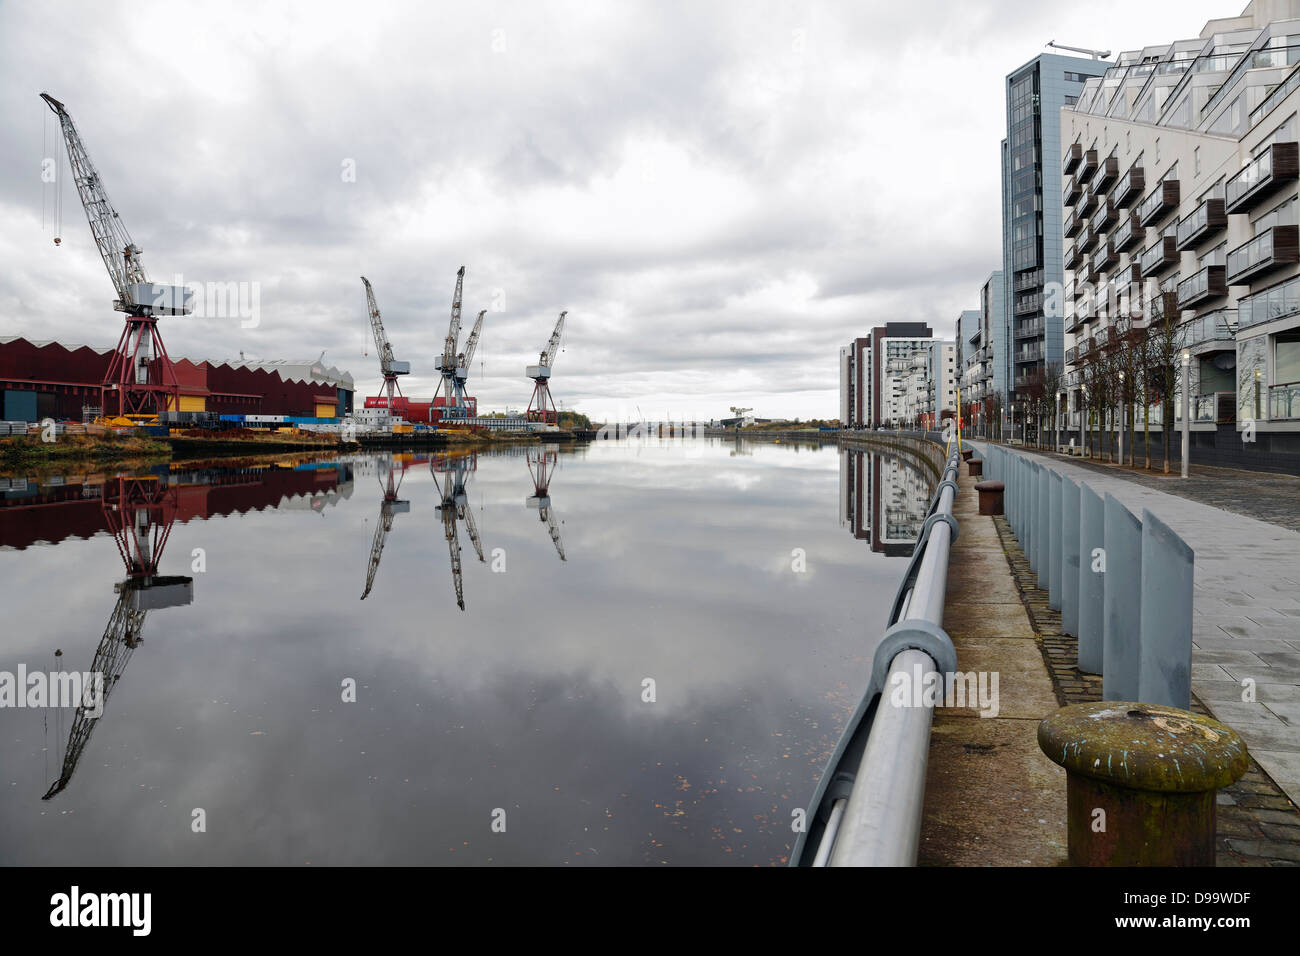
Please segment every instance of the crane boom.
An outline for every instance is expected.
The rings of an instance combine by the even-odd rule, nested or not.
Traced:
[[[394,360],[394,354],[382,323],[381,316],[371,284],[367,278],[362,275],[361,280],[364,286],[367,300],[368,313],[377,350],[379,354],[382,372],[386,376],[392,373]]]
[[[62,103],[46,93],[40,93],[41,97],[58,117],[77,189],[97,246],[118,296],[113,308],[125,312],[138,312],[139,306],[135,298],[135,286],[148,282],[141,258],[142,250],[134,244],[124,224],[110,201],[99,175],[82,141],[74,122]]]
[[[485,315],[487,310],[482,310],[478,315],[466,344],[464,352],[459,357],[457,366],[461,369],[468,369],[472,361],[479,339]]]
[[[558,353],[565,318],[567,311],[561,313],[551,336],[540,355],[539,365],[544,368],[551,368]]]
[[[463,265],[458,271],[453,299],[449,329],[445,340],[443,356],[439,368],[446,374],[453,373],[456,367],[457,345],[461,328],[462,291],[465,269]]]

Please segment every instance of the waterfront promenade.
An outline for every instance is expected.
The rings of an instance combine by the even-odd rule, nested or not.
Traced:
[[[1300,802],[1300,531],[1243,512],[1289,514],[1286,499],[1300,500],[1300,480],[1276,475],[1253,475],[1221,469],[1194,469],[1194,478],[1188,479],[1188,491],[1203,501],[1181,495],[1181,479],[1142,474],[1046,452],[1017,448],[1018,452],[1050,460],[1051,467],[1075,481],[1086,481],[1099,495],[1112,495],[1138,516],[1145,507],[1165,521],[1195,552],[1192,691],[1214,717],[1239,731],[1254,758],[1293,803]],[[1242,700],[1247,681],[1254,681],[1254,700]],[[982,456],[987,452],[986,442],[967,442]],[[1225,508],[1207,503],[1219,499]]]

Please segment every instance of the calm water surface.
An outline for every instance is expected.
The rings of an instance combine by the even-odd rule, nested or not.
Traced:
[[[899,461],[822,446],[652,439],[466,456],[384,455],[246,469],[158,470],[128,482],[72,476],[0,482],[0,673],[121,667],[101,718],[77,723],[73,709],[0,708],[0,864],[778,864],[793,846],[792,811],[804,806],[869,675],[871,654],[904,563],[928,490],[923,476]],[[132,515],[159,555],[150,588],[129,577],[116,527]],[[458,606],[451,549],[459,549],[463,609]],[[364,601],[378,538],[384,546]],[[484,550],[481,562],[469,533],[472,522]]]

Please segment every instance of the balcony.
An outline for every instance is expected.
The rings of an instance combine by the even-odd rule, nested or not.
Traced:
[[[1177,287],[1177,299],[1179,309],[1190,308],[1213,298],[1227,295],[1226,267],[1222,265],[1209,265],[1187,279],[1180,282]]]
[[[1287,183],[1296,180],[1300,173],[1300,145],[1295,142],[1284,142],[1271,145],[1227,181],[1225,189],[1226,210],[1229,214],[1249,212],[1261,201],[1274,193]]]
[[[1014,291],[1024,291],[1037,288],[1042,285],[1043,277],[1041,270],[1036,270],[1016,275],[1013,283]]]
[[[1092,271],[1096,274],[1107,272],[1109,268],[1118,262],[1119,256],[1110,242],[1101,245],[1098,251],[1091,260]]]
[[[1139,199],[1145,190],[1145,176],[1143,167],[1131,167],[1121,179],[1113,194],[1112,199],[1116,206],[1122,209],[1126,208]]]
[[[1065,350],[1064,355],[1064,365],[1074,365],[1076,359],[1077,351],[1075,347],[1070,347]]]
[[[1043,347],[1041,343],[1035,343],[1017,350],[1014,354],[1014,361],[1017,363],[1038,362],[1043,358]]]
[[[1145,278],[1166,270],[1177,264],[1180,257],[1176,247],[1176,239],[1172,236],[1165,236],[1158,239],[1155,243],[1142,253],[1139,263],[1141,276]]]
[[[1122,253],[1140,245],[1144,238],[1145,231],[1141,226],[1137,216],[1131,213],[1124,216],[1120,224],[1111,237],[1111,242],[1116,253]]]
[[[1015,302],[1013,311],[1017,315],[1023,315],[1032,314],[1041,310],[1044,299],[1044,295],[1041,292],[1036,294],[1024,297]]]
[[[1085,226],[1087,221],[1085,216],[1077,210],[1072,210],[1065,222],[1064,231],[1064,235],[1068,238],[1074,238]]]
[[[1075,180],[1080,184],[1087,184],[1098,170],[1098,154],[1096,149],[1088,149],[1083,152],[1081,163]]]
[[[1209,343],[1223,343],[1223,348],[1233,348],[1238,324],[1237,320],[1238,316],[1237,310],[1222,309],[1193,319],[1183,325],[1184,332],[1184,347],[1191,349]]]
[[[1283,266],[1300,262],[1300,231],[1296,225],[1273,226],[1228,254],[1227,265],[1227,281],[1231,284],[1241,284],[1259,277]]]
[[[1079,242],[1071,244],[1067,249],[1064,258],[1064,262],[1066,269],[1075,270],[1079,264],[1083,261],[1084,255]]]
[[[1110,227],[1119,219],[1119,209],[1109,199],[1099,203],[1099,208],[1092,221],[1095,228],[1101,231],[1109,231]]]
[[[1178,180],[1165,180],[1156,186],[1155,190],[1147,197],[1138,204],[1136,211],[1142,226],[1149,226],[1163,218],[1171,211],[1177,207],[1180,201],[1180,185]]]
[[[1045,326],[1042,318],[1037,318],[1016,326],[1014,332],[1014,337],[1017,339],[1037,337],[1043,335]]]
[[[1090,215],[1098,206],[1098,198],[1096,194],[1090,192],[1083,196],[1075,210],[1081,215]]]
[[[1082,188],[1077,180],[1073,178],[1068,178],[1066,184],[1063,197],[1063,202],[1064,206],[1069,207],[1074,205],[1083,193]]]
[[[1081,162],[1083,157],[1083,149],[1080,143],[1077,142],[1070,145],[1065,152],[1062,169],[1063,174],[1067,176],[1073,174]]]
[[[1112,155],[1101,161],[1092,180],[1091,192],[1096,195],[1102,194],[1118,178],[1119,172],[1118,159]]]
[[[1182,250],[1195,247],[1226,229],[1228,222],[1224,199],[1211,198],[1202,202],[1195,210],[1178,223],[1176,239],[1178,249]]]
[[[1096,246],[1099,236],[1098,231],[1090,227],[1079,239],[1077,245],[1080,251],[1086,253],[1092,251]]]

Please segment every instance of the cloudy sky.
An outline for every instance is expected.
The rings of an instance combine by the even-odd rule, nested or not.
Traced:
[[[324,358],[353,372],[360,393],[374,394],[379,379],[359,275],[370,278],[398,357],[412,362],[406,394],[431,396],[457,268],[466,265],[465,323],[490,308],[471,382],[483,408],[524,407],[532,387],[524,377],[563,308],[570,312],[552,387],[557,401],[596,417],[721,417],[730,405],[752,406],[760,416],[835,416],[838,346],[884,320],[925,320],[944,336],[1000,259],[998,148],[1004,130],[1003,77],[1051,41],[1117,51],[1196,35],[1206,19],[1239,13],[1242,0],[1043,2],[1028,0],[872,2],[346,4],[0,3],[0,333],[111,347],[122,325],[72,183],[43,184],[42,159],[65,157],[53,116],[36,94],[46,90],[65,103],[154,282],[242,283],[258,313],[165,319],[164,337],[173,358]],[[63,192],[62,228],[53,210]]]

